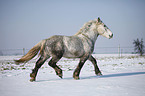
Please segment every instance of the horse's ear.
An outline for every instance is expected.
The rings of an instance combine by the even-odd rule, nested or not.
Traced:
[[[101,17],[98,17],[97,22],[98,23],[102,22],[100,18]]]
[[[101,22],[100,17],[98,17],[97,21],[98,23]]]

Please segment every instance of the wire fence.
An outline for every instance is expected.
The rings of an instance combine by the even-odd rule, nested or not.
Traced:
[[[134,54],[134,48],[132,47],[98,47],[94,49],[94,52],[97,54],[120,54],[118,53],[122,54],[120,53],[125,54]]]
[[[135,52],[134,53],[134,48],[132,47],[123,47],[117,46],[119,47],[95,47],[94,52],[96,54],[120,54],[118,55],[125,54],[134,54]],[[20,49],[6,49],[0,50],[0,56],[16,55],[24,55],[31,49],[22,48]]]
[[[0,55],[2,56],[15,55],[25,55],[30,49],[23,48],[21,49],[4,49],[0,50]]]

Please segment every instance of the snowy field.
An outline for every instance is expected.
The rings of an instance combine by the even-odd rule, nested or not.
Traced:
[[[31,69],[33,69],[35,62],[38,58],[37,57],[25,64],[17,65],[15,65],[13,61],[14,59],[18,59],[22,56],[0,56],[0,96],[145,96],[145,56],[141,57],[137,55],[134,55],[130,54],[124,55],[123,54],[121,58],[118,58],[118,55],[108,54],[94,54],[93,56],[97,59],[98,65],[103,74],[103,76],[97,76],[95,75],[93,65],[88,60],[83,67],[80,76],[80,80],[74,80],[72,76],[73,72],[77,65],[79,61],[79,59],[70,59],[62,58],[58,63],[58,64],[63,70],[63,79],[61,79],[57,76],[55,74],[54,70],[48,66],[48,62],[49,60],[42,66],[38,73],[36,80],[36,82],[31,82],[29,81],[30,77],[29,76],[31,72]]]

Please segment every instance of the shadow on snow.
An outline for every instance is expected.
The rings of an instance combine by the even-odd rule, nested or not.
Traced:
[[[136,72],[128,73],[130,72],[126,73],[123,73],[111,74],[99,76],[93,76],[83,77],[80,79],[86,79],[99,78],[105,78],[118,77],[127,76],[138,75],[145,74],[145,72]]]
[[[99,76],[91,76],[81,77],[80,81],[81,80],[88,79],[101,78],[105,78],[118,77],[128,76],[137,75],[145,74],[145,72],[135,72],[129,73],[130,72],[126,73],[121,73],[111,74]],[[56,81],[61,80],[60,78],[59,79],[55,79],[43,80],[39,80],[35,82],[39,82],[52,81]],[[63,78],[62,80],[73,80],[73,78],[71,77],[66,77],[68,78]]]

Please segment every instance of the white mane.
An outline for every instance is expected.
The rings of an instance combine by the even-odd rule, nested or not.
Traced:
[[[80,30],[74,35],[78,35],[82,33],[86,33],[90,28],[93,23],[96,23],[96,20],[90,20],[90,21],[84,24],[82,28],[80,28]]]

